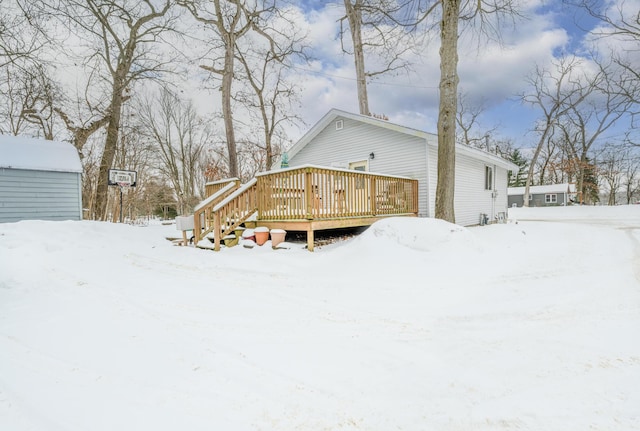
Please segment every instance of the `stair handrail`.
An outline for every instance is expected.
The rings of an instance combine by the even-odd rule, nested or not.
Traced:
[[[219,252],[222,239],[258,211],[257,201],[257,179],[254,178],[240,187],[217,204],[212,209],[214,221],[214,250]],[[225,223],[223,229],[223,220]]]
[[[212,231],[214,227],[213,224],[207,227],[207,223],[212,217],[207,217],[207,213],[211,214],[214,206],[226,197],[232,192],[238,188],[238,184],[236,179],[230,179],[229,183],[201,202],[194,208],[194,243],[197,244],[206,235]],[[204,226],[200,223],[204,214]]]

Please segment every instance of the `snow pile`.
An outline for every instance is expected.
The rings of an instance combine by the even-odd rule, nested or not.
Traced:
[[[387,246],[394,243],[412,250],[427,252],[435,252],[449,250],[478,249],[479,245],[476,237],[466,228],[437,219],[417,218],[392,218],[379,221],[374,224],[361,236],[360,240],[365,242],[370,246],[382,242],[382,246]]]
[[[93,222],[55,222],[27,221],[0,225],[0,429],[13,431],[86,430],[346,430],[476,430],[517,429],[563,431],[640,429],[640,343],[640,225],[636,206],[609,210],[582,207],[578,210],[559,208],[551,221],[526,221],[466,229],[429,219],[395,219],[378,222],[358,238],[311,253],[298,248],[276,252],[269,247],[236,247],[218,252],[175,246],[164,238],[176,235],[175,226],[153,225],[142,227]]]

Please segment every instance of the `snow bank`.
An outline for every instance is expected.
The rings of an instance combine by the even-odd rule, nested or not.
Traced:
[[[0,429],[14,431],[187,430],[441,430],[445,431],[514,429],[564,431],[640,429],[638,378],[640,374],[640,230],[635,207],[602,212],[594,224],[591,208],[555,212],[556,221],[529,221],[465,229],[433,219],[395,219],[378,222],[358,238],[310,253],[301,249],[275,251],[268,247],[236,247],[219,252],[174,246],[164,237],[175,236],[175,225],[139,227],[95,222],[25,221],[0,225]]]
[[[361,246],[383,248],[395,244],[412,250],[426,252],[439,252],[455,250],[459,252],[463,250],[479,250],[480,246],[477,237],[466,228],[437,219],[425,218],[402,217],[385,219],[375,223],[358,238]]]

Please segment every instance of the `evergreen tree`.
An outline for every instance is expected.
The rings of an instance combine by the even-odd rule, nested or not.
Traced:
[[[528,161],[523,156],[518,149],[513,149],[509,154],[508,159],[513,163],[517,165],[519,169],[517,173],[510,171],[508,173],[508,187],[520,187],[525,186],[527,174]]]

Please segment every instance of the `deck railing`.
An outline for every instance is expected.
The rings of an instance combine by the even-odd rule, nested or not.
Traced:
[[[241,186],[241,181],[237,178],[230,178],[206,183],[205,186],[205,197],[207,198],[213,195],[226,186],[231,182],[233,182],[236,184],[236,188]]]
[[[256,186],[256,180],[255,178],[238,189],[216,205],[213,209],[214,223],[214,249],[219,251],[221,240],[232,232],[254,214],[258,209],[257,205]]]
[[[418,181],[413,179],[349,170],[305,166],[274,172],[270,172],[257,175],[258,220],[310,220],[385,215],[418,214]]]
[[[219,250],[223,239],[257,212],[256,221],[298,221],[331,220],[350,218],[418,214],[418,181],[413,179],[342,169],[307,166],[259,174],[251,181],[239,187],[236,178],[211,184],[212,194],[195,209],[194,216],[194,233],[196,244],[210,232],[214,234],[214,249]]]
[[[235,179],[230,179],[217,182],[215,191],[196,207],[194,211],[194,240],[196,244],[206,235],[214,230],[214,222],[213,211],[214,207],[222,201],[239,187],[239,182]]]

